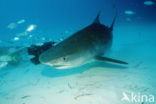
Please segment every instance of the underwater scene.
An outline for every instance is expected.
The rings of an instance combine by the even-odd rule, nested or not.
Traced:
[[[156,0],[0,0],[0,104],[156,104]]]

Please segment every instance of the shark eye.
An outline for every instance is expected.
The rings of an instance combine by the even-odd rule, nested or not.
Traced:
[[[63,57],[64,62],[66,59],[66,57]]]

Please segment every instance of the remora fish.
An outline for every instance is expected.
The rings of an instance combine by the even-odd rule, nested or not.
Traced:
[[[39,58],[40,62],[51,66],[54,68],[59,69],[63,69],[76,67],[93,61],[97,60],[113,62],[122,64],[126,64],[128,63],[119,60],[111,59],[113,58],[108,58],[104,56],[105,54],[110,48],[112,44],[112,37],[113,39],[112,33],[113,27],[116,17],[116,15],[114,18],[111,26],[109,27],[106,26],[100,23],[99,18],[100,14],[99,12],[97,16],[95,19],[92,24],[77,32],[55,46],[42,53]]]

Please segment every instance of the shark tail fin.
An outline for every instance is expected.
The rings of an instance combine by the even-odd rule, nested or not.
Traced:
[[[93,24],[100,24],[100,23],[99,19],[100,15],[101,12],[99,11],[96,17],[93,22]]]
[[[110,27],[110,29],[112,32],[114,25],[117,15],[117,9],[114,5],[115,13],[115,15],[112,23]]]

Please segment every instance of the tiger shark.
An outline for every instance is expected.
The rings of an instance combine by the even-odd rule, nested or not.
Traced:
[[[128,64],[126,62],[110,58],[109,58],[105,56],[107,51],[111,48],[112,44],[113,35],[112,33],[114,24],[116,19],[116,14],[115,16],[112,23],[110,27],[108,27],[100,23],[99,19],[100,15],[100,13],[99,12],[93,22],[90,25],[75,33],[66,39],[59,43],[53,47],[50,48],[46,51],[42,53],[39,57],[39,61],[43,64],[49,65],[56,69],[65,69],[77,67],[83,65],[97,60],[104,61],[112,62],[122,64]]]

